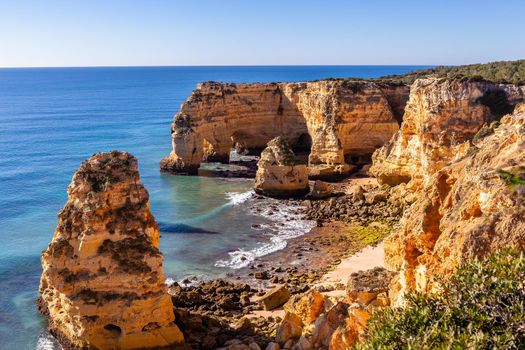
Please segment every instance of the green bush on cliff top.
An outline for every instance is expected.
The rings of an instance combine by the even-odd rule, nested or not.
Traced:
[[[474,64],[458,66],[440,66],[432,68],[413,71],[405,74],[386,76],[376,79],[380,81],[409,84],[413,83],[416,79],[432,76],[443,78],[462,78],[478,80],[482,79],[499,83],[510,83],[518,85],[525,85],[525,60],[493,62],[484,64]]]
[[[449,282],[444,284],[444,294],[438,295],[409,294],[405,308],[394,308],[375,313],[368,325],[366,342],[356,345],[356,349],[525,349],[525,258],[523,254],[515,251],[506,251],[493,255],[485,261],[475,260],[471,261],[462,266]]]

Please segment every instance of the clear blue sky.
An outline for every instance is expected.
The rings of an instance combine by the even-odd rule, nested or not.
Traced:
[[[174,65],[263,65],[296,64],[461,64],[525,58],[525,0],[519,0],[407,0],[278,0],[26,0],[0,0],[0,67],[41,66]]]

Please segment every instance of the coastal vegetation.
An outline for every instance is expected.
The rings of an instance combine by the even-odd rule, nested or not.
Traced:
[[[525,85],[525,59],[513,61],[501,61],[482,64],[475,64],[456,66],[439,66],[432,68],[413,71],[402,75],[390,75],[379,78],[379,81],[412,84],[416,79],[429,77],[448,78],[465,78],[477,80],[486,80],[498,83],[509,83],[517,85]]]
[[[374,314],[368,324],[365,342],[357,345],[355,349],[514,349],[521,348],[525,342],[524,322],[523,317],[525,313],[525,258],[522,251],[505,250],[494,254],[486,259],[472,259],[463,264],[448,282],[443,283],[442,293],[434,294],[408,293],[405,308],[387,308]]]

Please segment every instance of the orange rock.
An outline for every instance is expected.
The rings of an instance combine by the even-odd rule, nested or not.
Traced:
[[[485,124],[501,116],[501,112],[513,110],[511,104],[524,98],[525,90],[512,85],[497,84],[481,81],[449,80],[433,78],[418,79],[411,87],[409,101],[406,107],[401,128],[388,143],[374,153],[370,173],[377,177],[379,182],[394,185],[408,181],[413,178],[427,181],[432,174],[444,167],[447,163],[456,161],[466,155],[469,148],[468,143]]]
[[[282,136],[289,141],[293,148],[309,151],[309,171],[312,176],[322,177],[350,171],[350,167],[345,159],[350,157],[368,159],[375,149],[387,141],[398,129],[398,122],[408,96],[408,87],[361,81],[319,81],[304,83],[224,84],[211,82],[199,84],[177,114],[172,125],[172,153],[161,161],[161,169],[168,172],[196,174],[201,162],[215,160],[227,161],[232,147],[255,153],[266,147],[267,142],[278,136]]]
[[[276,137],[270,141],[262,153],[257,165],[258,167],[254,184],[254,190],[256,193],[273,197],[289,197],[306,195],[309,191],[308,173],[307,166],[296,158],[291,148],[286,140],[281,137]]]
[[[379,294],[387,292],[390,282],[395,274],[395,273],[379,267],[377,267],[369,270],[352,273],[348,280],[346,290],[349,303],[356,303],[365,306],[374,301]]]
[[[68,190],[68,201],[59,214],[59,221],[51,243],[41,257],[43,270],[40,285],[41,298],[39,304],[42,312],[47,316],[51,332],[55,334],[65,348],[128,349],[153,348],[184,343],[183,335],[174,323],[175,318],[171,299],[167,292],[163,270],[163,257],[158,249],[159,239],[158,226],[149,210],[149,194],[140,181],[136,159],[128,153],[114,151],[110,153],[98,153],[83,163],[75,174]]]
[[[272,310],[281,306],[287,302],[290,298],[290,294],[286,286],[282,285],[278,285],[273,288],[265,293],[259,300],[259,302],[265,310]]]
[[[331,336],[329,350],[346,350],[351,348],[356,343],[360,341],[366,327],[366,325],[371,316],[369,312],[360,306],[355,305],[350,307],[348,310],[348,317],[344,321],[334,332]]]
[[[499,249],[513,246],[521,249],[525,248],[525,217],[523,209],[525,202],[525,167],[525,112],[504,116],[501,120],[501,125],[495,128],[492,133],[479,138],[474,146],[470,146],[465,157],[454,162],[429,176],[428,182],[420,191],[414,204],[405,212],[400,228],[384,241],[386,264],[391,268],[400,270],[401,274],[396,286],[391,287],[402,295],[404,291],[414,289],[422,292],[439,290],[439,284],[434,280],[437,275],[450,275],[465,260],[475,256],[482,257]],[[403,299],[396,298],[398,303]]]
[[[287,312],[284,318],[279,326],[278,326],[276,334],[276,342],[283,345],[291,339],[299,338],[302,334],[303,328],[303,323],[300,317],[294,314]]]
[[[348,304],[339,302],[332,307],[329,311],[319,317],[315,322],[315,327],[313,332],[311,341],[314,347],[328,348],[330,344],[332,336],[336,329],[343,324],[348,316]]]
[[[324,313],[329,303],[325,296],[318,291],[313,289],[301,295],[294,295],[284,306],[284,310],[288,312],[293,313],[297,315],[302,319],[305,324],[313,324],[320,314]]]

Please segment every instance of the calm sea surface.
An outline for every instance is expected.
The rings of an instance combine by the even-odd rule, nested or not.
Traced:
[[[40,269],[40,254],[50,241],[57,221],[56,215],[67,199],[66,189],[74,172],[81,162],[96,152],[116,149],[129,151],[138,158],[141,177],[151,196],[151,209],[161,228],[161,249],[165,255],[166,276],[176,279],[192,275],[211,277],[223,275],[259,256],[283,248],[287,239],[304,233],[310,223],[299,220],[282,225],[279,221],[287,210],[272,218],[257,213],[249,208],[257,205],[250,195],[251,181],[172,176],[159,173],[159,160],[170,151],[170,124],[173,116],[198,82],[210,80],[236,82],[302,81],[331,77],[358,77],[367,78],[400,73],[423,67],[408,66],[274,66],[270,67],[183,67],[0,69],[0,349],[52,349],[57,347],[44,331],[46,323],[35,311]],[[261,229],[250,228],[253,223],[261,224]]]

